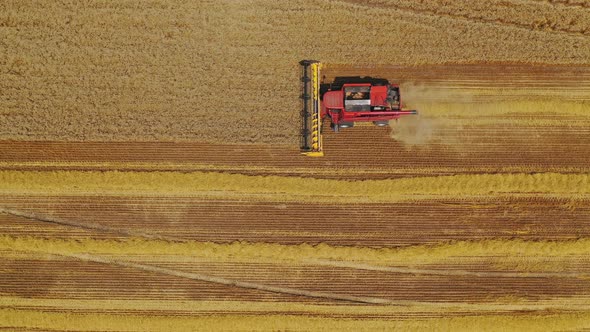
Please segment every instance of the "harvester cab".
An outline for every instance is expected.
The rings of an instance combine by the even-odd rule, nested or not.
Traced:
[[[302,127],[301,136],[301,150],[303,154],[310,156],[323,156],[322,122],[325,117],[330,118],[332,131],[337,132],[342,128],[349,128],[354,126],[355,122],[372,122],[377,126],[388,126],[390,121],[406,115],[413,115],[418,113],[414,110],[403,110],[402,105],[399,85],[390,83],[387,79],[367,77],[337,77],[330,83],[320,82],[322,64],[315,60],[302,60],[300,63],[302,67],[302,91],[301,98],[303,102],[303,108],[301,112]]]

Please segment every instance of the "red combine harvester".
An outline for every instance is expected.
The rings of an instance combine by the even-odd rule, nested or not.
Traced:
[[[361,77],[337,77],[331,84],[320,83],[321,62],[313,60],[304,60],[300,62],[303,68],[303,74],[301,80],[303,84],[303,92],[301,96],[303,101],[302,120],[302,133],[301,150],[303,154],[310,156],[323,156],[322,141],[322,123],[324,118],[329,117],[331,121],[331,129],[337,133],[341,128],[348,128],[353,127],[355,122],[372,122],[377,126],[389,126],[389,121],[407,115],[417,114],[416,110],[403,110],[402,107],[399,86],[381,78]]]

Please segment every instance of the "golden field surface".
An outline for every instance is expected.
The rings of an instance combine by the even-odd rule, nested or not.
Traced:
[[[91,331],[296,330],[590,331],[590,3],[586,0],[529,0],[455,1],[361,0],[237,1],[110,0],[58,1],[7,0],[0,2],[0,331]],[[324,122],[324,158],[309,158],[299,154],[300,74],[300,59],[321,59],[325,77],[371,75],[399,83],[405,107],[418,109],[419,116],[403,118],[384,128],[361,124],[334,134]]]

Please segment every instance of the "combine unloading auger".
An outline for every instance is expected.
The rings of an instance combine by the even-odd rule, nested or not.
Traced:
[[[324,155],[322,147],[322,136],[321,134],[322,120],[320,105],[320,73],[321,65],[319,61],[311,60],[304,60],[300,62],[303,68],[303,73],[301,78],[302,86],[302,91],[301,98],[303,101],[303,108],[301,112],[301,121],[302,125],[301,134],[301,150],[303,155],[320,157]]]

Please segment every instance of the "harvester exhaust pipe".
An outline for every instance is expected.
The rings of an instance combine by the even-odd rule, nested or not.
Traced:
[[[309,156],[323,156],[321,128],[320,99],[319,93],[320,91],[320,71],[321,65],[319,61],[313,60],[303,60],[299,62],[303,71],[301,79],[302,85],[302,92],[300,98],[302,99],[301,124],[301,153]]]

